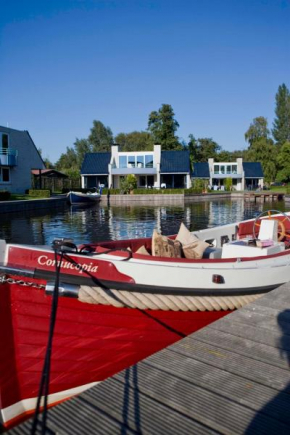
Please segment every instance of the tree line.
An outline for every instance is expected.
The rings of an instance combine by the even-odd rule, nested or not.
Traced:
[[[58,170],[66,173],[73,178],[79,176],[82,163],[86,153],[111,151],[111,145],[118,144],[123,151],[148,151],[153,150],[153,144],[160,144],[163,150],[189,150],[191,163],[207,161],[209,157],[219,161],[230,162],[241,156],[245,161],[261,162],[264,171],[265,181],[269,183],[273,181],[290,182],[290,94],[286,84],[280,85],[276,94],[275,117],[271,131],[266,117],[260,116],[254,118],[245,134],[245,139],[248,143],[248,148],[244,150],[229,151],[223,150],[221,146],[211,138],[195,138],[194,134],[189,134],[187,141],[181,140],[177,135],[179,124],[175,118],[173,108],[168,104],[163,104],[158,111],[153,111],[149,114],[147,127],[146,131],[135,131],[128,133],[121,132],[114,137],[112,130],[98,120],[94,120],[89,136],[81,139],[77,138],[72,147],[67,147],[66,152],[62,154],[54,166]],[[53,167],[50,161],[46,159],[46,166]]]

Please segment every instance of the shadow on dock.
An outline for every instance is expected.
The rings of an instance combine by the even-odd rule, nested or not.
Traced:
[[[123,407],[122,411],[123,423],[121,429],[121,435],[127,435],[128,432],[131,433],[129,422],[129,417],[130,409],[134,410],[133,411],[133,420],[135,425],[135,429],[137,433],[141,433],[141,425],[140,406],[139,399],[138,376],[138,367],[139,366],[135,365],[125,370],[125,382],[124,386]],[[134,405],[130,407],[130,395]],[[131,395],[129,394],[131,390]]]
[[[265,426],[265,416],[271,416],[276,415],[278,420],[280,421],[284,419],[277,415],[277,409],[279,409],[283,415],[283,410],[285,403],[289,403],[290,383],[289,383],[284,390],[280,392],[259,411],[249,425],[245,432],[246,435],[268,434],[272,434],[276,433],[276,423],[274,419],[272,424],[270,424],[268,419]],[[277,346],[280,350],[280,357],[286,360],[290,369],[290,309],[286,309],[277,315],[277,322],[281,330],[282,334]],[[285,418],[285,422],[287,425],[287,429],[283,432],[279,428],[279,435],[283,433],[290,434],[290,427],[287,415],[284,414]]]

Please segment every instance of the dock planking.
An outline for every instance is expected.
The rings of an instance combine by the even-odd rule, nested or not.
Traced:
[[[290,282],[275,290],[251,304],[231,314],[118,374],[76,397],[50,410],[48,414],[47,433],[68,434],[178,434],[290,434]],[[30,434],[31,420],[9,431],[10,435]]]

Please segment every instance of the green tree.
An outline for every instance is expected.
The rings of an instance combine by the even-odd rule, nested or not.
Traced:
[[[261,162],[263,170],[264,176],[265,181],[269,183],[275,180],[277,170],[276,161],[277,154],[277,150],[272,140],[262,137],[253,142],[249,148],[247,154],[247,160],[253,162]]]
[[[135,131],[130,133],[119,133],[115,138],[116,143],[120,145],[122,151],[149,151],[153,150],[154,142],[152,136],[149,132],[143,131],[139,132]]]
[[[220,145],[219,145],[214,141],[210,138],[200,138],[196,140],[191,133],[189,136],[188,148],[190,153],[192,163],[193,162],[204,162],[208,160],[208,158],[216,158],[217,154],[221,149]]]
[[[89,142],[88,139],[80,139],[76,138],[76,140],[74,144],[74,150],[76,157],[76,164],[79,169],[81,168],[82,163],[84,159],[85,154],[88,153],[92,152],[92,146]]]
[[[290,142],[290,94],[288,89],[285,84],[279,85],[278,91],[276,95],[276,106],[275,110],[276,118],[274,119],[272,133],[274,138],[279,146],[283,145],[286,141]]]
[[[182,146],[179,141],[177,136],[175,134],[179,126],[178,122],[174,118],[175,115],[172,108],[170,104],[163,104],[159,110],[151,112],[149,116],[148,125],[148,131],[152,134],[153,140],[155,144],[160,144],[163,150],[173,150],[182,149]]]
[[[113,138],[113,134],[110,128],[109,127],[105,127],[103,123],[100,121],[93,120],[93,125],[90,134],[87,140],[91,147],[91,152],[107,152],[111,151],[111,146],[112,146],[114,142]]]
[[[283,144],[279,153],[277,157],[277,161],[279,165],[279,170],[276,177],[277,181],[281,181],[288,182],[290,181],[290,142],[288,141]]]
[[[78,162],[77,155],[75,151],[72,147],[67,147],[66,152],[66,153],[61,154],[61,155],[55,166],[57,170],[63,171],[64,172],[72,168],[78,168]]]
[[[45,165],[45,168],[48,169],[53,169],[55,168],[54,164],[50,161],[49,157],[43,157],[43,153],[41,148],[39,148],[37,149]]]
[[[248,130],[246,131],[245,136],[246,141],[249,142],[250,146],[256,141],[262,138],[266,138],[266,140],[269,136],[270,132],[268,128],[268,124],[267,119],[261,116],[254,118],[254,119]]]

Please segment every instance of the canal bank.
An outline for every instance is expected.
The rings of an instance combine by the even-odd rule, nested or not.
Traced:
[[[4,201],[0,202],[0,213],[4,213],[17,212],[33,210],[62,207],[66,204],[66,196],[57,196],[59,197],[46,198],[42,199],[28,200]]]
[[[145,194],[107,195],[103,195],[101,198],[101,203],[108,203],[112,205],[127,205],[128,203],[144,205],[160,205],[181,204],[195,202],[200,202],[216,200],[244,198],[245,201],[263,202],[270,201],[276,197],[277,200],[285,200],[288,204],[290,201],[290,195],[276,194],[266,195],[255,193],[250,194],[247,192],[224,192],[222,193],[215,193],[193,194],[188,195],[180,194]],[[30,200],[6,201],[0,201],[0,213],[4,213],[17,212],[50,208],[63,207],[66,203],[66,195],[60,195],[55,197]]]

